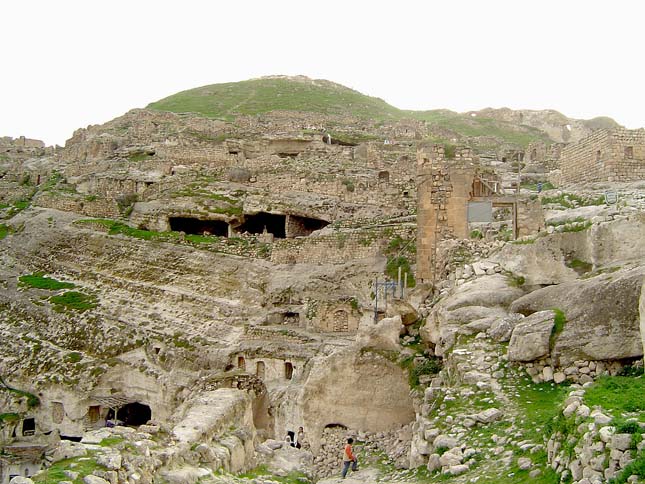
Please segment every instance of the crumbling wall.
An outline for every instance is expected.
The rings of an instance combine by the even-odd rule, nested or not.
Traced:
[[[41,207],[82,214],[89,217],[106,218],[119,218],[120,212],[117,202],[113,199],[106,199],[102,198],[96,199],[88,199],[85,197],[65,197],[58,194],[44,193],[34,200],[34,205]]]
[[[566,146],[562,151],[560,166],[562,182],[566,184],[574,184],[607,181],[633,181],[645,179],[645,129],[629,130],[620,128],[611,130],[598,130],[588,137],[583,139],[577,143]]]
[[[423,149],[418,151],[417,216],[418,231],[417,242],[417,278],[428,281],[432,279],[434,270],[436,245],[442,239],[451,237],[464,238],[468,237],[467,204],[475,174],[475,168],[472,162],[474,158],[469,149],[463,149],[455,154],[455,160],[445,160],[445,147],[436,145],[427,150]]]
[[[367,234],[339,232],[335,234],[307,238],[287,239],[276,241],[273,246],[271,257],[271,262],[280,264],[293,263],[315,263],[338,264],[353,260],[376,256],[380,249],[380,243],[377,239],[373,239]]]

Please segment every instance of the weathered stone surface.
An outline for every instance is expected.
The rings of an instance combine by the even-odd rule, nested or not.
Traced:
[[[400,347],[399,337],[401,333],[402,326],[401,317],[397,316],[389,318],[385,318],[374,324],[370,315],[368,323],[366,318],[363,324],[359,325],[359,330],[356,338],[356,342],[359,347],[364,347],[394,351],[398,351]]]
[[[9,484],[33,484],[33,480],[29,478],[20,476],[17,476],[12,478],[9,482]]]
[[[616,450],[624,451],[630,448],[632,439],[632,434],[614,434],[611,439],[609,446],[613,449],[618,449]]]
[[[453,437],[443,434],[439,434],[432,443],[435,448],[446,448],[450,449],[454,448],[457,444],[457,440]]]
[[[564,312],[566,319],[563,331],[557,336],[551,356],[559,366],[566,366],[577,360],[613,360],[643,356],[643,348],[638,320],[638,300],[641,290],[645,267],[638,267],[621,270],[609,275],[603,275],[589,279],[566,283],[537,290],[512,302],[511,311],[530,312],[556,307]]]
[[[122,461],[121,454],[117,451],[112,452],[99,453],[96,457],[96,462],[109,470],[117,470],[121,467]]]
[[[507,278],[497,273],[496,275],[484,276],[460,286],[459,291],[447,298],[442,306],[448,311],[452,311],[466,306],[501,307],[507,306],[513,301],[524,294],[521,289],[510,286]]]
[[[65,440],[61,440],[52,453],[51,458],[52,462],[57,462],[61,460],[70,459],[70,458],[83,456],[87,454],[87,450],[82,444],[71,441]]]
[[[552,311],[539,311],[526,318],[516,325],[509,342],[508,355],[510,361],[532,361],[545,356],[549,355],[549,342],[554,322],[555,313]]]
[[[84,477],[83,480],[84,484],[111,484],[106,480],[100,477],[93,475],[89,475]]]

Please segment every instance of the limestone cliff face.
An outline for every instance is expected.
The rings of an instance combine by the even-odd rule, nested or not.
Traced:
[[[414,420],[414,409],[409,393],[409,386],[406,373],[395,363],[383,356],[377,351],[349,349],[315,361],[309,378],[303,388],[301,399],[303,421],[313,436],[321,435],[324,428],[329,425],[342,425],[348,428],[365,431],[376,432],[396,429]],[[311,444],[315,450],[319,444],[315,438]]]

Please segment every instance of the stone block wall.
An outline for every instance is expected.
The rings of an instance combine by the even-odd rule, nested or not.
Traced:
[[[568,145],[563,149],[560,162],[561,180],[564,184],[577,183],[585,183],[607,181],[633,181],[645,179],[645,129],[631,130],[619,128],[611,130],[599,130],[575,144]]]
[[[104,199],[90,200],[74,197],[65,197],[64,196],[45,193],[36,199],[33,204],[41,207],[82,214],[89,217],[104,218],[119,218],[120,212],[117,203],[111,199]]]
[[[471,151],[465,147],[457,152],[454,160],[445,160],[445,152],[442,146],[436,145],[429,149],[422,149],[418,151],[417,214],[418,231],[417,242],[417,280],[432,281],[436,259],[436,248],[440,240],[453,237],[464,238],[468,237],[467,204],[475,175],[475,168]]]
[[[271,258],[271,262],[276,263],[324,263],[341,264],[353,260],[376,256],[380,250],[379,240],[374,240],[368,235],[361,233],[353,233],[339,232],[335,234],[316,237],[288,239],[276,241],[273,246]]]

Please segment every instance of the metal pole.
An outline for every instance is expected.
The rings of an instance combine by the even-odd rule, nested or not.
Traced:
[[[378,276],[375,281],[375,286],[374,284],[375,290],[375,297],[374,316],[374,322],[377,323],[378,321]]]
[[[403,296],[404,298],[407,291],[407,284],[408,278],[408,274],[406,271],[404,278]]]
[[[517,178],[516,193],[518,194],[520,193],[521,175],[521,165],[520,154],[518,151],[517,158],[518,167],[517,172]]]
[[[398,276],[397,285],[399,288],[400,294],[402,299],[402,291],[401,278],[402,268],[400,265],[398,268]]]

